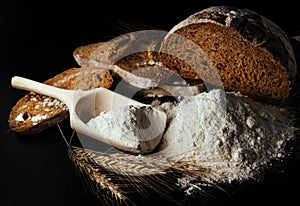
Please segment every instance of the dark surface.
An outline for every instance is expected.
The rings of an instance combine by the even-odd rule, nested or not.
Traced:
[[[89,190],[85,190],[72,165],[67,153],[67,147],[61,136],[57,127],[53,127],[39,134],[21,138],[9,132],[8,117],[10,109],[25,92],[10,87],[10,78],[16,75],[22,76],[39,81],[43,81],[64,70],[77,65],[72,56],[73,51],[77,46],[108,40],[121,34],[142,29],[157,29],[168,30],[189,15],[209,6],[222,5],[229,5],[252,9],[263,15],[276,23],[290,36],[296,35],[300,31],[299,16],[296,5],[294,1],[275,2],[261,1],[196,1],[185,1],[181,4],[161,1],[142,1],[138,3],[123,1],[109,1],[104,4],[101,0],[96,4],[86,1],[67,3],[51,1],[40,1],[36,3],[29,1],[12,1],[1,2],[0,11],[0,79],[2,96],[1,100],[0,125],[1,132],[0,145],[0,206],[11,206],[28,205],[32,206],[43,205],[85,205],[89,206],[102,204],[90,194]],[[235,205],[264,203],[270,205],[291,205],[299,200],[299,167],[300,161],[295,153],[293,157],[259,183],[247,183],[230,189],[227,195],[223,193],[204,198],[199,198],[194,205]],[[294,101],[294,108],[299,106]]]

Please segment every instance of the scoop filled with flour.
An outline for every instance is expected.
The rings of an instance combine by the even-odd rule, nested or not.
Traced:
[[[257,170],[267,165],[272,160],[284,156],[284,147],[286,142],[293,137],[294,129],[290,115],[285,111],[274,106],[262,104],[238,93],[228,93],[218,89],[215,89],[208,92],[201,93],[194,96],[187,97],[176,106],[167,112],[170,121],[165,133],[163,136],[159,154],[168,159],[176,162],[183,161],[192,165],[198,165],[207,168],[211,171],[212,181],[223,182],[231,182],[235,180],[243,180],[253,176]],[[161,109],[166,111],[166,107],[162,103]]]
[[[166,115],[160,111],[155,109],[149,105],[127,105],[119,108],[115,110],[103,111],[97,116],[91,119],[87,122],[87,126],[99,134],[107,138],[108,144],[110,140],[112,140],[119,143],[121,145],[126,145],[126,148],[130,148],[130,152],[139,153],[144,153],[151,152],[159,143],[165,129],[166,123]]]

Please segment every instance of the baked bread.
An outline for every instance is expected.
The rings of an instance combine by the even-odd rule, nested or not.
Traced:
[[[193,14],[173,27],[168,33],[162,43],[160,50],[160,60],[166,68],[184,77],[194,79],[203,79],[206,83],[217,84],[221,82],[225,89],[229,91],[238,91],[245,95],[261,101],[275,103],[284,101],[288,96],[297,71],[296,66],[296,62],[292,47],[286,34],[275,23],[253,11],[229,6],[214,6]]]
[[[152,89],[163,85],[190,86],[199,86],[200,88],[204,88],[204,82],[200,79],[191,79],[180,76],[175,73],[165,69],[163,65],[160,61],[159,52],[158,52],[160,45],[153,44],[137,41],[131,41],[134,43],[122,42],[122,37],[119,39],[114,39],[108,42],[103,42],[93,43],[77,47],[73,52],[73,56],[78,65],[83,66],[90,66],[99,67],[103,66],[103,63],[108,65],[107,69],[109,69],[112,73],[117,75],[133,86],[143,89]],[[131,50],[141,50],[138,52],[131,52]],[[115,51],[117,47],[118,52]]]
[[[40,132],[64,120],[69,117],[68,107],[62,102],[54,98],[32,92],[30,92],[18,100],[16,104],[12,108],[9,115],[9,125],[11,130],[22,135],[32,135]],[[112,77],[108,70],[94,67],[82,67],[78,68],[74,67],[64,71],[49,79],[43,83],[64,89],[75,90],[79,89],[83,90],[87,90],[99,87],[110,88],[113,82]]]
[[[146,46],[142,46],[144,51],[132,53],[124,51],[127,49],[122,45],[117,45],[120,43],[113,40],[109,42],[101,42],[89,44],[82,46],[77,47],[73,52],[73,56],[76,62],[81,66],[87,66],[85,65],[94,66],[100,66],[102,62],[109,65],[114,64],[127,71],[131,73],[138,69],[142,67],[160,65],[159,62],[158,52],[153,51],[150,44],[147,49]],[[118,53],[117,55],[114,48],[118,48]]]
[[[96,43],[92,43],[90,44],[77,47],[73,52],[73,56],[78,65],[83,66],[97,66],[99,65],[95,65],[97,61],[97,60],[96,56],[95,59],[91,59],[91,58],[97,49],[98,48],[104,45],[105,42],[98,42]],[[94,63],[91,62],[94,61]]]

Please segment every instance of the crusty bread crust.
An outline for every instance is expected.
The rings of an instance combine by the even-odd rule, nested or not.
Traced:
[[[110,62],[119,67],[121,69],[118,71],[113,70],[111,72],[116,75],[133,85],[132,83],[139,80],[133,77],[136,76],[141,77],[147,78],[159,83],[159,85],[170,85],[175,84],[178,86],[179,82],[174,82],[177,75],[177,81],[179,78],[183,86],[199,86],[199,89],[203,90],[205,86],[201,79],[193,79],[181,77],[178,74],[164,68],[163,64],[160,61],[159,53],[156,51],[151,51],[151,48],[147,51],[140,52],[127,55],[115,62]],[[73,56],[78,65],[83,66],[92,66],[97,67],[101,65],[103,55],[112,55],[109,47],[105,54],[98,54],[103,51],[103,47],[110,46],[110,42],[107,43],[103,42],[99,42],[97,43],[93,43],[77,47],[73,52]],[[126,77],[128,75],[120,75],[120,70],[122,70],[126,73],[127,72],[135,76]],[[150,89],[140,81],[139,85],[146,87],[143,89]],[[104,60],[109,58],[108,57],[104,57]]]
[[[104,42],[98,42],[96,43],[92,43],[87,45],[83,45],[76,48],[75,49],[73,52],[73,56],[75,60],[78,64],[78,65],[83,66],[89,65],[90,64],[86,61],[89,60],[92,56],[93,58],[93,54],[102,44],[103,46]],[[90,66],[92,66],[91,64]]]
[[[32,92],[30,92],[18,100],[16,104],[12,108],[9,115],[9,125],[12,131],[16,132],[22,135],[31,135],[42,131],[64,120],[69,117],[68,107],[62,102],[54,98]],[[99,87],[110,88],[114,80],[108,70],[94,67],[82,67],[78,68],[74,67],[64,71],[49,79],[43,82],[46,84],[65,89],[74,90],[80,89],[83,90],[87,90]]]
[[[179,74],[184,77],[194,79],[202,79],[206,82],[213,84],[223,85],[226,90],[240,92],[257,100],[272,103],[280,103],[288,97],[292,82],[294,81],[297,71],[296,66],[296,62],[292,47],[286,35],[277,25],[253,11],[231,7],[221,6],[216,6],[205,9],[190,16],[173,27],[167,35],[162,43],[160,51],[160,60],[168,69]],[[191,59],[195,62],[195,66],[186,62],[185,59]],[[180,39],[182,37],[182,45],[177,45]],[[183,60],[177,57],[185,57]]]

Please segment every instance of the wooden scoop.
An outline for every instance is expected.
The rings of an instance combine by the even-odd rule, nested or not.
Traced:
[[[146,105],[105,88],[98,88],[86,91],[76,90],[68,90],[62,89],[28,79],[21,77],[16,76],[11,79],[11,83],[14,88],[35,92],[41,94],[55,98],[60,100],[66,104],[69,110],[70,116],[70,120],[71,128],[75,129],[76,131],[101,141],[109,144],[119,149],[126,151],[137,153],[143,153],[137,148],[133,148],[129,146],[124,142],[118,142],[111,137],[107,137],[102,134],[98,133],[89,127],[86,123],[92,118],[98,115],[102,111],[113,110],[123,106],[130,105],[135,105],[146,106]],[[157,110],[158,114],[159,121],[155,121],[160,123],[161,125],[162,121],[166,126],[166,115],[164,112]],[[165,126],[156,127],[153,128],[161,128],[162,131],[157,131],[158,137],[148,138],[147,141],[151,141],[153,139],[160,138],[164,132]]]

